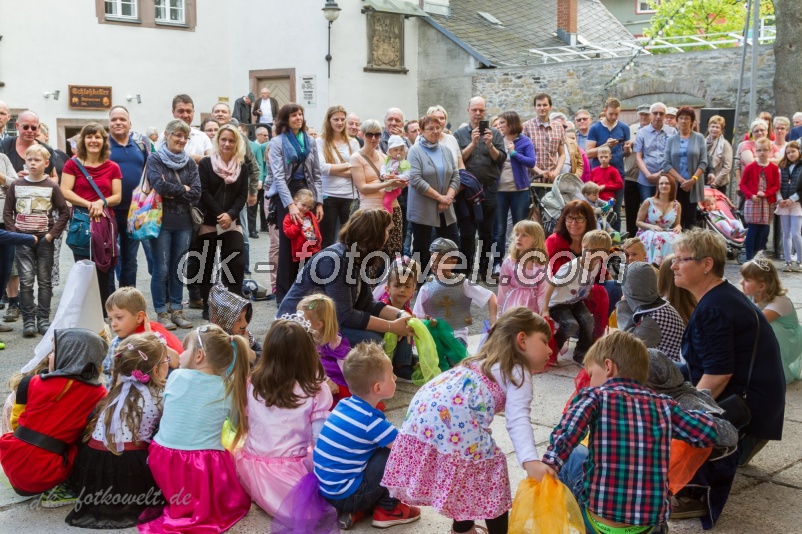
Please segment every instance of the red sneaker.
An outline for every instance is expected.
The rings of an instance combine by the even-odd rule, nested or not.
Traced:
[[[345,530],[349,530],[353,527],[366,516],[366,511],[359,511],[352,513],[343,513],[338,516],[338,522],[340,529]]]
[[[377,506],[374,510],[373,515],[372,526],[379,528],[388,528],[397,525],[411,523],[420,519],[420,508],[412,506],[399,502],[395,508],[389,511]]]

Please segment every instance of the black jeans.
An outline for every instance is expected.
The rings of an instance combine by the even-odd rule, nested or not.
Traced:
[[[347,222],[350,216],[351,205],[355,201],[352,199],[333,197],[325,197],[323,202],[324,214],[323,218],[319,224],[321,236],[321,247],[325,248],[333,244],[337,241],[337,233],[339,228]]]
[[[554,322],[560,324],[555,335],[555,339],[557,350],[560,350],[566,341],[575,334],[578,334],[578,340],[574,352],[574,359],[582,357],[586,354],[593,342],[592,338],[595,322],[593,317],[583,302],[581,301],[571,304],[562,304],[549,308],[550,315]]]
[[[242,296],[242,285],[244,277],[245,260],[244,249],[244,236],[238,231],[232,230],[218,236],[217,232],[211,232],[198,236],[198,245],[202,259],[202,277],[200,283],[200,291],[205,307],[208,307],[208,298],[210,290],[216,281],[214,277],[216,249],[219,243],[221,248],[220,257],[220,262],[217,267],[222,269],[218,276],[223,285],[232,293]]]
[[[421,264],[422,272],[427,272],[431,255],[429,249],[432,242],[432,232],[434,231],[438,237],[450,239],[456,243],[459,241],[459,235],[456,223],[449,225],[446,224],[444,214],[440,213],[440,226],[434,227],[422,224],[411,222],[413,239],[412,246],[413,257],[418,257]]]
[[[485,199],[482,203],[483,220],[477,223],[472,217],[466,217],[458,220],[460,239],[460,249],[466,256],[467,262],[466,274],[472,274],[476,255],[479,255],[479,270],[480,278],[485,278],[488,274],[488,265],[492,265],[493,261],[489,256],[494,243],[492,237],[497,205],[496,184],[483,184]],[[477,230],[479,235],[478,245],[476,238]],[[502,251],[495,251],[496,255]]]
[[[626,231],[630,237],[634,237],[638,229],[636,224],[637,220],[637,215],[641,204],[640,191],[637,181],[624,181],[624,200],[626,224]]]
[[[683,230],[687,230],[691,229],[697,225],[697,221],[696,204],[690,201],[690,192],[687,192],[678,187],[676,194],[677,200],[681,206],[681,225]]]
[[[101,301],[101,306],[104,318],[108,317],[105,304],[110,294],[109,291],[109,276],[114,273],[113,267],[107,272],[102,271],[95,265]],[[76,262],[83,260],[90,260],[89,256],[81,256],[73,253],[74,261]]]
[[[285,216],[289,213],[288,208],[284,206],[280,198],[278,198],[276,213],[279,238],[279,251],[276,282],[276,295],[277,305],[280,305],[296,278],[299,270],[299,262],[293,261],[292,252],[291,241],[285,234],[283,230],[283,223]],[[290,179],[287,184],[289,189],[290,195],[293,196],[301,189],[308,189],[307,181],[298,179]]]
[[[345,513],[352,513],[369,510],[375,506],[379,506],[386,510],[393,510],[398,504],[400,500],[390,497],[389,490],[381,485],[386,465],[390,452],[389,448],[381,448],[376,450],[369,460],[363,472],[363,479],[356,491],[348,497],[340,500],[326,499],[337,510],[338,514]]]

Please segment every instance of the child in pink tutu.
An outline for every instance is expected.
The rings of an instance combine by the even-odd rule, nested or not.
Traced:
[[[180,355],[180,368],[170,374],[164,390],[164,409],[159,429],[149,448],[148,464],[154,479],[168,503],[157,518],[146,512],[140,519],[139,531],[147,533],[214,533],[228,530],[248,513],[251,500],[238,481],[233,459],[222,443],[223,424],[229,416],[237,429],[233,442],[234,447],[247,432],[246,405],[246,387],[249,370],[248,343],[242,336],[231,336],[215,325],[205,325],[189,333],[184,340],[185,351]]]
[[[507,428],[518,460],[529,476],[541,478],[533,469],[539,458],[530,421],[530,410],[533,397],[532,374],[543,369],[551,352],[548,346],[550,331],[548,323],[528,308],[516,307],[505,312],[490,330],[486,340],[476,356],[467,359],[423,386],[413,398],[401,430],[393,445],[382,482],[392,496],[414,505],[430,506],[453,521],[452,532],[459,533],[475,532],[475,520],[485,519],[490,534],[506,533],[508,529],[508,513],[512,504],[510,484],[505,456],[491,435],[490,426],[495,415],[504,409]]]
[[[286,316],[273,322],[264,340],[262,357],[252,373],[247,391],[247,415],[249,431],[243,447],[236,455],[237,474],[244,489],[258,505],[270,515],[275,516],[283,501],[291,491],[313,468],[310,447],[314,445],[327,416],[332,402],[332,395],[325,383],[326,378],[311,336],[307,329],[309,323],[300,315]]]
[[[302,299],[297,306],[297,310],[310,324],[312,335],[319,359],[325,373],[326,383],[333,397],[333,402],[329,408],[333,408],[340,400],[351,396],[342,373],[343,362],[351,349],[348,339],[340,335],[335,303],[331,298],[323,294],[313,294]]]

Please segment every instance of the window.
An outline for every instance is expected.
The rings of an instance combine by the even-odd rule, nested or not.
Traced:
[[[166,23],[183,24],[185,21],[184,11],[185,13],[184,0],[155,0],[156,20],[157,22]]]
[[[662,0],[636,0],[636,14],[651,14],[656,13],[657,7],[661,4]]]
[[[137,18],[137,0],[105,0],[105,15],[116,18],[135,19]]]

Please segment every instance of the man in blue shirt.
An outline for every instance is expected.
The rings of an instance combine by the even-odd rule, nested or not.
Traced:
[[[150,143],[142,142],[137,134],[131,132],[131,124],[128,110],[122,106],[114,106],[109,113],[110,147],[110,159],[119,165],[122,176],[122,198],[120,204],[114,207],[114,211],[119,233],[120,257],[117,274],[119,278],[119,287],[136,286],[137,260],[139,241],[130,238],[126,230],[129,210],[133,191],[139,184],[149,152]],[[109,292],[112,293],[115,289],[114,275],[109,280]]]
[[[639,170],[638,181],[641,202],[655,195],[657,182],[662,174],[662,168],[664,160],[664,154],[667,138],[677,133],[673,127],[663,124],[667,108],[664,103],[658,102],[649,107],[652,119],[649,125],[640,129],[636,136],[633,148]]]
[[[599,146],[606,145],[611,149],[611,156],[610,166],[617,169],[623,182],[625,177],[624,156],[629,154],[631,150],[628,143],[630,139],[630,131],[629,126],[618,121],[621,104],[616,98],[610,96],[605,103],[604,116],[601,120],[593,124],[588,132],[588,137],[586,145],[586,153],[592,169],[601,166],[596,153]],[[616,216],[615,221],[612,226],[616,231],[620,231],[621,225],[620,214],[624,193],[624,189],[615,192],[615,201],[614,212]]]

